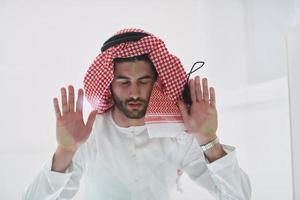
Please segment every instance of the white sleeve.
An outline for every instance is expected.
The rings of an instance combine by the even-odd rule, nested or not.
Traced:
[[[214,196],[218,199],[243,200],[249,200],[251,197],[251,187],[250,182],[248,177],[239,166],[236,156],[235,149],[234,147],[223,145],[223,147],[227,153],[225,156],[211,163],[208,163],[204,156],[203,152],[196,139],[192,139],[187,150],[183,159],[181,169],[186,172],[191,179],[196,183],[201,186],[205,188]]]
[[[45,200],[43,199],[51,200],[70,199],[75,196],[79,188],[79,183],[81,178],[82,172],[82,167],[73,162],[72,162],[70,166],[65,173],[56,172],[51,170],[52,163],[52,159],[50,159],[43,168],[31,184],[27,188],[23,195],[23,200]]]
[[[33,181],[27,188],[23,194],[23,200],[61,200],[72,199],[79,190],[80,182],[85,167],[85,163],[95,155],[95,143],[93,131],[86,143],[82,144],[75,154],[72,160],[71,164],[67,169],[65,173],[56,172],[51,170],[52,164],[52,159],[50,159],[42,169],[37,176]]]

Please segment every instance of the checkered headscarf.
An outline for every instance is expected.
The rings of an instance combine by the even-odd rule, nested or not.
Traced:
[[[156,124],[164,122],[173,123],[182,123],[182,118],[180,112],[176,104],[182,92],[184,85],[186,82],[187,75],[179,59],[175,56],[169,53],[163,41],[152,34],[139,29],[125,29],[116,33],[115,36],[125,33],[146,33],[147,35],[139,40],[126,42],[112,46],[100,53],[93,62],[86,74],[84,80],[84,86],[86,97],[94,109],[98,110],[99,114],[103,113],[113,106],[113,103],[109,87],[114,77],[113,72],[114,58],[124,58],[147,54],[157,70],[158,78],[153,87],[145,118],[145,124]]]

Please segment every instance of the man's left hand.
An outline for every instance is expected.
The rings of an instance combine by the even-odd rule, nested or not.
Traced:
[[[216,133],[218,125],[216,105],[215,92],[213,87],[208,88],[208,82],[207,78],[202,78],[202,84],[199,76],[196,76],[195,79],[189,79],[190,96],[191,95],[192,104],[189,108],[181,99],[178,103],[179,108],[181,112],[186,130],[189,133],[193,134],[197,140],[199,144],[205,144],[215,139],[216,137]]]

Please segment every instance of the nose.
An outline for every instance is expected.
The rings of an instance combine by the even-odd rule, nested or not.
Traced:
[[[134,84],[131,84],[130,89],[130,97],[136,99],[139,97],[140,93],[139,87],[136,83],[132,83]]]

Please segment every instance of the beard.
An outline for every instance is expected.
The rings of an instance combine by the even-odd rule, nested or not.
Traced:
[[[116,94],[112,92],[112,98],[116,107],[128,118],[133,119],[139,119],[144,117],[146,113],[149,102],[150,97],[146,100],[139,98],[136,99],[132,98],[127,99],[124,101],[121,100]],[[131,103],[137,103],[142,105],[138,108],[129,110],[127,106]]]

